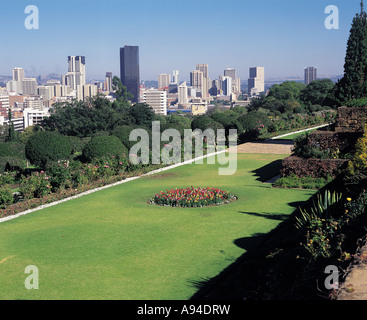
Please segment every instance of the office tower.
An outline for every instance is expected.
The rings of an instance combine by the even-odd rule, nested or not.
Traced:
[[[127,88],[127,91],[133,95],[132,102],[138,102],[140,93],[140,86],[139,63],[139,46],[127,46],[127,45],[120,49],[120,76],[122,84]]]
[[[143,93],[142,101],[152,107],[152,108],[156,114],[161,115],[167,115],[167,96],[166,91],[162,91],[154,89],[149,89]]]
[[[23,78],[22,83],[23,96],[24,95],[37,95],[37,82],[36,78]]]
[[[78,100],[82,100],[84,101],[88,99],[86,98],[91,98],[97,95],[98,91],[98,89],[97,85],[91,84],[85,84],[83,85],[79,85],[77,88],[77,98]]]
[[[85,57],[83,56],[69,56],[68,59],[68,72],[66,76],[62,78],[62,83],[63,85],[67,85],[73,89],[76,90],[79,85],[83,85],[86,83],[85,64]]]
[[[23,103],[24,109],[28,109],[26,108],[32,109],[43,110],[44,100],[40,97],[34,96],[36,97],[29,97],[25,98]]]
[[[104,83],[103,87],[104,91],[111,93],[113,89],[112,86],[113,75],[112,72],[106,72],[105,80]]]
[[[24,78],[24,69],[22,68],[17,67],[12,70],[12,77],[13,75],[12,81],[9,81],[9,87],[7,87],[7,90],[10,91],[14,92],[18,94],[22,94],[23,93],[22,88],[22,82]]]
[[[188,104],[188,88],[186,82],[186,81],[179,85],[178,90],[178,104],[184,105]]]
[[[236,73],[235,69],[231,68],[226,68],[224,71],[224,76],[229,77],[231,77],[234,82],[236,78]]]
[[[14,68],[12,71],[13,77],[13,81],[16,81],[21,82],[24,78],[24,69],[22,68]]]
[[[38,86],[37,91],[38,91],[38,95],[42,97],[44,101],[46,101],[52,99],[53,95],[52,94],[52,87],[50,86]]]
[[[179,84],[179,72],[178,70],[174,70],[173,73],[173,78],[172,83],[177,84]]]
[[[158,77],[158,89],[166,88],[169,87],[171,76],[168,74],[160,74]]]
[[[229,76],[224,76],[222,81],[222,85],[223,95],[228,96],[230,96],[232,92],[232,78]]]
[[[239,94],[241,91],[240,77],[236,77],[236,70],[232,68],[228,68],[224,70],[224,76],[228,76],[231,77],[232,81],[232,89],[231,89],[233,93]]]
[[[203,97],[204,79],[203,72],[199,70],[192,70],[194,71],[190,72],[190,84],[191,86],[196,88],[196,89],[201,91]]]
[[[6,85],[6,91],[9,92],[13,92],[17,94],[22,94],[22,82],[11,80],[12,81],[8,81]]]
[[[0,94],[0,116],[7,117],[8,117],[9,105],[9,97],[8,95],[4,95]]]
[[[310,82],[311,82],[317,79],[317,68],[313,67],[306,67],[304,71],[304,81],[307,86]]]
[[[254,67],[249,69],[248,90],[248,94],[252,96],[253,95],[258,95],[263,92],[265,91],[265,83],[264,85],[265,80],[264,71],[264,67]]]
[[[209,81],[208,68],[208,64],[197,64],[196,66],[196,70],[198,70],[202,72],[203,74],[203,85],[202,89],[203,97],[204,98],[208,96],[209,85]]]

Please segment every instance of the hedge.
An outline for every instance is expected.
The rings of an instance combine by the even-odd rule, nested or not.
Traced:
[[[347,167],[348,159],[305,159],[294,156],[291,156],[283,159],[282,164],[281,175],[284,177],[289,176],[293,174],[299,177],[328,178],[326,177],[330,176],[335,178],[341,171]]]
[[[311,147],[316,147],[322,150],[338,150],[342,153],[347,153],[353,151],[352,149],[355,144],[357,140],[361,135],[360,133],[346,132],[341,132],[337,133],[329,131],[314,131],[307,136],[307,145]]]

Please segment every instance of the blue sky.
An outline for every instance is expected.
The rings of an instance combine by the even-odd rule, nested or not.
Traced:
[[[125,45],[138,45],[140,49],[140,71],[142,80],[156,80],[159,73],[172,73],[176,69],[180,71],[180,80],[188,80],[190,70],[195,69],[197,63],[208,63],[210,79],[217,79],[226,67],[234,67],[241,79],[248,79],[248,67],[265,66],[266,78],[293,76],[302,76],[304,67],[317,66],[319,75],[342,74],[347,41],[352,20],[360,8],[360,0],[178,0],[1,0],[0,21],[2,44],[0,48],[0,75],[10,75],[13,67],[24,67],[27,76],[43,75],[53,72],[64,75],[67,71],[67,55],[86,55],[87,79],[103,79],[107,70],[119,76],[119,48]],[[323,26],[327,16],[324,12],[327,5],[336,5],[339,10],[340,30],[328,30]],[[28,30],[23,26],[27,15],[23,11],[27,5],[36,5],[39,10],[39,30]]]

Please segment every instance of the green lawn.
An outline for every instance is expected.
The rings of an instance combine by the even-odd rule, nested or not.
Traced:
[[[282,155],[238,155],[238,169],[234,176],[218,176],[218,165],[187,165],[110,188],[8,221],[0,224],[0,299],[152,299],[157,300],[190,298],[197,290],[194,283],[215,276],[246,251],[238,246],[234,240],[268,232],[280,223],[279,217],[294,212],[293,202],[308,200],[313,191],[272,188],[258,180],[270,178],[274,173],[274,166],[269,164],[284,157]],[[228,190],[240,198],[235,202],[217,207],[197,208],[170,208],[147,205],[147,200],[157,192],[176,187],[192,186],[212,186]],[[36,265],[39,270],[39,290],[27,290],[23,284],[27,276],[24,272],[27,265]]]

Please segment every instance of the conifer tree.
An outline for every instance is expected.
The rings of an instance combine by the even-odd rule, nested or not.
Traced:
[[[17,136],[15,130],[13,122],[10,120],[12,120],[11,111],[9,107],[8,117],[9,115],[9,127],[8,140],[9,142],[13,142],[17,140]]]
[[[342,105],[348,101],[354,99],[359,99],[367,96],[367,15],[364,9],[363,0],[361,2],[361,12],[354,17],[348,41],[344,67],[344,75],[342,79],[340,79],[334,88],[333,94],[337,105]]]

